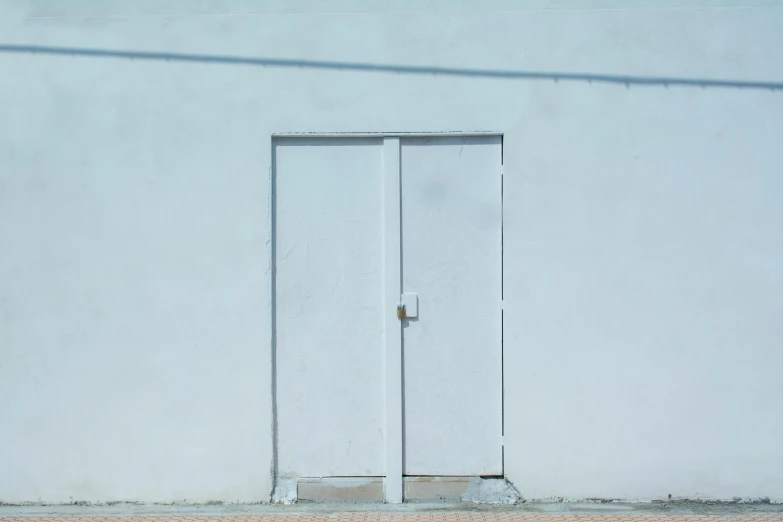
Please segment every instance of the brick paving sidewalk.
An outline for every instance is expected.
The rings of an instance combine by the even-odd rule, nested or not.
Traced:
[[[33,515],[0,516],[1,522],[783,522],[783,513],[706,515],[646,514],[588,514],[498,513],[376,513],[361,513],[317,514],[276,514],[220,515],[53,515],[49,516]]]

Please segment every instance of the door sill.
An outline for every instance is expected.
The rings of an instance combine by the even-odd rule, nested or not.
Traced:
[[[405,476],[403,480],[404,501],[414,503],[451,503],[462,502],[515,503],[518,498],[518,492],[502,477],[456,476]],[[302,477],[296,480],[296,498],[290,500],[321,503],[330,502],[384,502],[384,477]]]

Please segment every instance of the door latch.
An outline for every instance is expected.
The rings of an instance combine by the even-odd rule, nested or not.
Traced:
[[[406,312],[405,305],[403,304],[398,304],[397,307],[397,318],[402,319],[406,317]]]
[[[400,317],[409,318],[418,318],[418,297],[416,293],[403,293],[401,296],[400,301],[403,312],[403,315]]]

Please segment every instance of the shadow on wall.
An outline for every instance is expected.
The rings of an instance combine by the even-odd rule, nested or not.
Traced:
[[[542,72],[515,70],[497,70],[462,68],[379,64],[354,62],[323,61],[213,55],[79,48],[44,46],[0,44],[0,53],[17,53],[147,60],[211,63],[273,67],[325,69],[336,70],[443,76],[476,77],[508,79],[563,81],[582,81],[590,83],[601,83],[652,86],[679,86],[684,87],[758,89],[776,91],[783,90],[783,82],[767,81],[745,81],[725,79],[708,79],[672,77],[629,76],[623,75],[557,72]]]

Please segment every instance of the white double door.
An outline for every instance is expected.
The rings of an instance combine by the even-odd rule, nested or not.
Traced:
[[[450,476],[502,475],[502,145],[500,136],[400,138],[290,138],[275,141],[274,191],[274,313],[277,472],[279,477],[322,477],[418,475]],[[410,317],[398,319],[396,305],[404,300]]]

